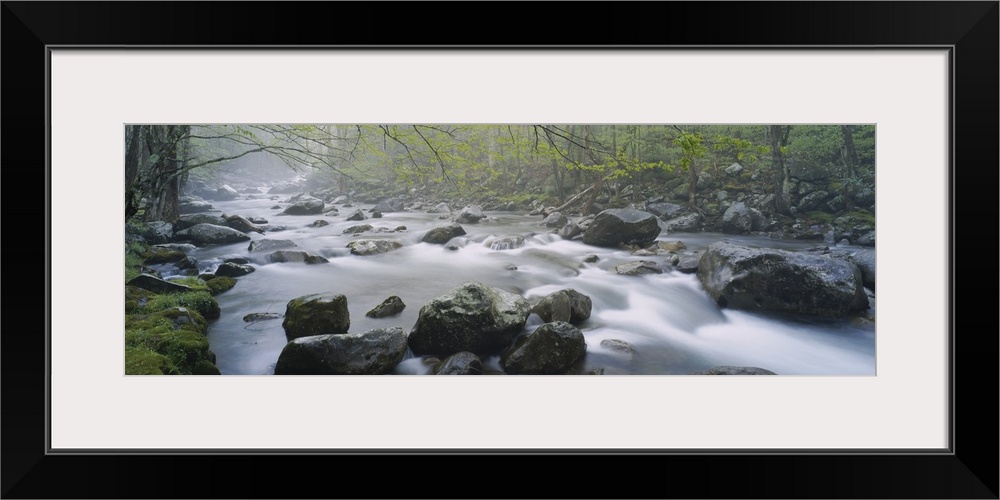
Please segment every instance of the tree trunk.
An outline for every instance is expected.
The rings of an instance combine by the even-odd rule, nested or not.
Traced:
[[[772,167],[774,174],[774,179],[775,209],[778,214],[791,215],[790,206],[790,189],[791,185],[787,166],[782,148],[786,146],[791,126],[770,125],[769,128],[769,138],[772,156]]]

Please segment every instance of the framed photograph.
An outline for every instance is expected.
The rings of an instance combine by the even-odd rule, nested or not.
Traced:
[[[701,33],[678,27],[658,40],[623,34],[617,44],[515,45],[482,40],[470,26],[461,44],[439,44],[431,37],[407,38],[417,6],[346,5],[334,25],[377,12],[389,40],[362,33],[312,40],[299,34],[322,31],[316,3],[250,3],[226,17],[219,9],[236,4],[107,4],[4,2],[6,102],[42,95],[32,111],[6,106],[4,164],[34,166],[44,175],[46,204],[44,312],[28,296],[8,299],[9,318],[33,307],[47,321],[37,335],[4,336],[4,433],[4,497],[105,495],[128,475],[127,496],[208,496],[175,475],[146,466],[156,459],[194,468],[223,462],[330,461],[340,468],[401,467],[416,455],[475,468],[477,459],[600,458],[612,476],[632,473],[626,456],[698,471],[677,480],[686,497],[998,497],[996,453],[996,431],[973,422],[996,417],[995,376],[997,341],[987,321],[957,302],[957,276],[973,259],[957,252],[956,223],[993,197],[997,159],[997,2],[725,4],[726,15]],[[172,211],[199,182],[225,215],[208,212],[252,244],[247,251],[197,249],[196,271],[183,283],[207,292],[223,270],[255,272],[242,280],[251,291],[164,306],[186,312],[215,302],[247,319],[210,332],[211,354],[182,335],[169,342],[150,325],[123,322],[121,268],[128,274],[129,211]],[[597,306],[591,323],[578,324],[609,353],[563,360],[555,368],[524,368],[513,333],[503,346],[438,339],[423,308],[485,269],[502,286],[481,292],[524,313],[523,319],[580,332],[537,307],[551,294],[574,284]],[[395,345],[386,323],[364,315],[390,294],[404,297],[400,348],[417,356],[345,372],[314,364],[290,303],[327,290],[348,290],[353,332],[379,332],[378,345]],[[759,250],[762,237],[776,240],[775,258],[789,253],[856,270],[858,308],[828,298],[808,311],[791,297],[767,301],[815,264],[797,266],[777,289],[740,295],[784,270],[713,291],[705,259]],[[239,163],[241,172],[310,165],[357,173],[334,193],[315,188],[279,194],[279,183],[313,182],[309,177],[250,181],[230,200],[233,178],[194,175],[165,205],[154,174],[163,151],[130,143],[183,134],[183,162],[236,164],[256,147],[268,152],[275,165]],[[653,234],[604,244],[586,213],[652,211],[691,195],[688,210],[719,224],[698,227],[726,234],[724,248],[692,235],[687,250]],[[420,190],[448,183],[494,190],[493,205],[480,207],[494,223],[428,243],[431,231],[464,220],[460,209],[483,199]],[[566,496],[671,496],[662,478],[638,479],[632,488],[585,485],[550,491]],[[634,15],[639,34],[660,31],[651,19],[717,18],[712,3],[663,3],[663,16]],[[458,351],[475,351],[477,372],[529,374],[521,377],[420,377],[447,368]],[[48,481],[80,460],[93,461],[89,494],[76,483]],[[564,247],[574,236],[552,233],[576,223],[599,261]],[[836,174],[803,171],[826,149],[844,165]],[[182,275],[177,259],[152,264],[148,254],[140,275]],[[577,215],[541,231],[525,230],[562,205]],[[375,496],[408,497],[420,474],[403,471],[407,479]],[[298,241],[302,264],[285,247],[255,254],[253,243],[285,241]],[[757,311],[843,317],[836,322],[754,316]],[[228,496],[259,496],[259,486],[224,480]],[[722,222],[759,209],[744,231],[724,229]],[[523,152],[544,156],[555,168],[520,165]],[[753,179],[753,174],[772,175],[788,155],[785,181]],[[411,190],[377,192],[382,174],[385,187],[405,178]],[[878,237],[878,270],[861,262]],[[644,276],[627,266],[649,260],[658,277]],[[446,222],[431,212],[443,200],[454,205]],[[656,361],[639,365],[619,361],[634,351]],[[304,216],[293,211],[309,204],[305,191],[323,207]],[[671,328],[698,331],[682,348]],[[677,186],[641,191],[667,177],[677,175]],[[389,270],[365,252],[397,256]],[[153,315],[143,291],[132,311]],[[263,27],[247,35],[221,20]],[[699,261],[695,275],[680,272],[684,259]],[[521,496],[515,485],[504,485],[495,494]],[[189,376],[149,378],[138,373],[181,373]],[[538,183],[531,200],[514,196]],[[539,373],[603,374],[607,376],[543,376]],[[129,176],[134,152],[141,180]],[[600,20],[596,3],[580,9]],[[718,472],[741,480],[712,481]],[[736,377],[702,376],[730,370]]]

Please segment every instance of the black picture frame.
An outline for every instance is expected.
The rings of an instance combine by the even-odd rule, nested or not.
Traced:
[[[648,454],[418,453],[370,453],[346,456],[315,454],[140,454],[56,455],[47,454],[47,328],[34,327],[50,315],[47,285],[37,293],[23,293],[21,278],[5,297],[7,328],[2,340],[2,494],[4,498],[309,497],[311,481],[288,481],[285,471],[336,470],[330,497],[541,497],[668,498],[998,498],[997,324],[994,313],[957,300],[960,284],[965,296],[995,293],[992,256],[981,255],[993,242],[959,251],[956,229],[984,231],[970,223],[995,210],[998,161],[998,58],[1000,3],[990,2],[733,2],[553,3],[587,22],[560,20],[541,14],[536,3],[335,3],[333,17],[322,2],[2,2],[3,134],[2,164],[7,172],[7,215],[40,226],[38,199],[45,185],[47,223],[51,217],[48,196],[46,70],[47,46],[187,46],[235,48],[253,46],[534,46],[837,47],[952,46],[953,148],[950,202],[952,354],[952,454],[810,454]],[[6,260],[26,269],[45,270],[44,284],[49,283],[49,235],[46,223],[44,252],[35,244],[8,244],[4,249]],[[564,479],[563,467],[577,468],[582,479]],[[440,14],[458,9],[466,24]],[[424,465],[443,473],[428,478]],[[240,476],[222,473],[233,469],[248,471]]]

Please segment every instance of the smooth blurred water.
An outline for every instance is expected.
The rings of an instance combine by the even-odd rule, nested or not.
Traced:
[[[605,374],[685,374],[719,365],[757,366],[782,374],[809,375],[875,375],[875,327],[871,323],[758,314],[719,309],[704,292],[696,277],[673,271],[658,275],[617,276],[614,265],[634,260],[663,261],[668,256],[636,257],[625,251],[584,245],[581,241],[565,241],[538,224],[542,217],[506,212],[485,212],[490,218],[477,224],[461,224],[468,234],[451,242],[461,245],[456,251],[418,241],[428,229],[450,222],[420,211],[383,214],[382,218],[357,222],[344,219],[358,207],[367,211],[369,204],[340,210],[340,215],[285,216],[271,207],[279,202],[265,198],[212,203],[222,213],[266,218],[271,226],[286,226],[286,230],[249,235],[254,239],[291,239],[303,250],[329,258],[326,264],[264,263],[267,252],[251,254],[246,243],[200,247],[192,253],[204,271],[213,271],[224,257],[249,257],[257,271],[239,278],[235,288],[216,297],[222,309],[221,317],[211,323],[208,337],[222,374],[270,374],[286,340],[280,319],[245,324],[245,314],[263,312],[284,313],[289,299],[322,291],[347,295],[352,332],[396,325],[410,331],[423,304],[467,281],[477,281],[521,294],[533,302],[558,289],[572,288],[591,297],[594,306],[591,318],[579,326],[587,341],[587,354],[577,373],[603,368]],[[688,247],[681,253],[695,255],[713,242],[721,240],[795,250],[816,244],[707,233],[660,233],[659,241],[683,241]],[[345,245],[353,239],[397,238],[404,246],[385,254],[362,257],[351,255]],[[398,295],[407,306],[400,315],[381,319],[367,318],[365,313],[391,295]],[[396,233],[343,234],[344,229],[358,224],[407,229]],[[427,374],[430,368],[418,358],[408,358],[395,369],[398,374]],[[620,339],[632,345],[638,354],[630,356],[600,346],[603,339]],[[526,239],[524,247],[499,250],[495,238],[520,235]],[[484,360],[486,367],[498,368],[496,357]],[[326,220],[328,227],[309,227],[315,220]],[[583,262],[590,253],[600,258],[591,265]],[[525,331],[538,326],[537,317],[531,317]]]

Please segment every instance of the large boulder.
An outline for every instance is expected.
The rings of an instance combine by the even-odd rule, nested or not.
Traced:
[[[441,213],[450,213],[451,211],[450,207],[446,203],[442,202],[437,204],[436,206],[426,211],[426,213],[432,214]]]
[[[403,210],[403,203],[396,199],[390,199],[381,201],[373,207],[372,212],[390,213],[394,212],[398,212]]]
[[[278,250],[268,255],[267,260],[272,263],[302,262],[308,264],[315,264],[326,263],[330,262],[326,258],[303,251],[291,250]]]
[[[423,242],[435,244],[445,244],[453,238],[457,236],[465,235],[466,233],[463,227],[456,223],[453,223],[442,226],[436,227],[430,230],[422,237],[421,241]]]
[[[454,354],[441,361],[441,362],[434,370],[434,375],[477,375],[482,374],[483,368],[481,360],[478,356],[473,353],[467,351],[463,351]]]
[[[294,241],[289,240],[261,239],[252,241],[251,242],[248,247],[248,251],[254,253],[259,252],[272,251],[280,249],[298,247]]]
[[[245,233],[254,232],[262,234],[264,233],[264,229],[240,215],[223,215],[224,223],[225,226],[238,230]]]
[[[663,274],[663,269],[656,262],[644,260],[628,262],[616,265],[615,268],[617,274],[627,276],[639,276],[649,274]]]
[[[395,249],[401,248],[403,246],[401,242],[397,240],[385,239],[372,239],[368,240],[359,240],[353,241],[347,244],[351,254],[361,256],[366,256],[386,253]]]
[[[727,209],[723,215],[720,227],[723,233],[736,234],[744,234],[754,231],[760,231],[764,226],[764,216],[759,210],[747,207],[744,202],[735,202]]]
[[[126,285],[139,288],[156,293],[164,293],[187,292],[192,290],[189,286],[160,279],[156,277],[146,274],[140,274],[140,275],[128,281]]]
[[[191,214],[205,212],[214,210],[214,207],[209,203],[203,200],[193,199],[183,199],[179,201],[179,214]]]
[[[309,196],[304,196],[297,199],[293,204],[286,207],[283,213],[289,215],[310,215],[322,213],[325,203],[320,199]]]
[[[340,334],[348,332],[350,321],[346,296],[329,292],[302,296],[288,302],[282,325],[289,340],[301,337],[329,334]]]
[[[559,212],[553,212],[544,219],[540,224],[548,228],[556,229],[560,228],[564,226],[569,222],[566,216]]]
[[[177,233],[177,237],[185,237],[199,244],[227,244],[251,240],[251,237],[242,232],[228,227],[211,224],[198,224]]]
[[[501,356],[500,365],[507,374],[563,374],[585,355],[587,346],[582,332],[569,323],[559,321],[543,324],[533,332],[518,338],[516,344]]]
[[[872,247],[876,246],[876,231],[871,231],[859,237],[855,243],[861,246],[867,246]]]
[[[206,214],[191,214],[189,215],[182,215],[175,224],[175,230],[180,231],[203,223],[221,226],[225,226],[225,221],[222,217]]]
[[[367,219],[362,210],[357,208],[354,212],[347,216],[346,220],[351,221],[359,221]]]
[[[544,322],[548,323],[556,321],[561,321],[573,324],[578,324],[590,318],[592,307],[592,302],[591,298],[573,289],[563,289],[547,295],[532,308],[531,312],[539,315]]]
[[[297,338],[290,341],[282,350],[275,366],[275,375],[362,375],[385,374],[390,372],[405,358],[407,347],[407,336],[404,330],[398,327],[367,330],[363,333],[343,334],[327,334]]]
[[[644,246],[653,242],[661,231],[656,216],[648,212],[632,209],[608,209],[598,214],[583,234],[583,242],[590,245],[612,247],[622,244],[633,244]]]
[[[860,269],[864,286],[869,288],[875,291],[876,279],[876,250],[863,249],[855,252],[846,259],[854,264]]]
[[[664,226],[668,232],[692,232],[700,230],[705,219],[698,213],[691,213],[686,215],[670,219],[664,222]]]
[[[150,244],[163,244],[172,240],[174,235],[174,227],[172,223],[163,221],[154,221],[138,224],[129,224],[125,226],[126,234],[135,234],[141,236],[144,241]]]
[[[798,179],[802,181],[817,181],[826,179],[832,176],[833,172],[831,167],[825,164],[821,164],[813,162],[787,162],[789,170],[789,175],[791,178]]]
[[[410,334],[409,345],[415,354],[449,355],[461,351],[468,351],[481,355],[497,354],[510,345],[513,340],[522,330],[530,312],[530,305],[522,296],[476,282],[468,282],[436,298],[421,308],[417,321]]]
[[[228,277],[237,277],[249,274],[255,271],[255,268],[247,264],[239,264],[231,262],[223,262],[217,269],[214,274],[217,276]]]
[[[833,317],[844,316],[867,309],[868,300],[864,292],[861,271],[854,264],[821,256],[773,249],[754,248],[722,242],[712,244],[700,259],[697,274],[701,283],[712,299],[722,307]]]
[[[478,223],[481,219],[485,218],[481,207],[477,205],[470,205],[463,208],[461,212],[455,217],[455,222],[462,223]]]
[[[227,185],[224,185],[218,188],[211,199],[219,201],[226,201],[235,200],[239,198],[239,193],[233,188]]]
[[[819,190],[810,193],[802,197],[797,205],[800,212],[807,212],[816,209],[820,204],[828,199],[830,195],[827,191]]]

